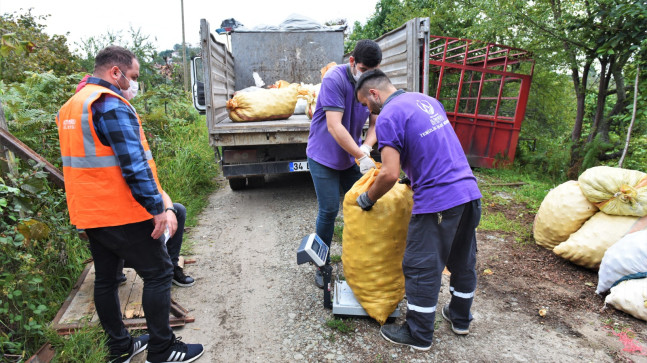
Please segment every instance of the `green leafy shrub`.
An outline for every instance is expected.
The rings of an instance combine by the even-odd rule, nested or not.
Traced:
[[[51,188],[46,180],[47,175],[40,166],[41,165],[18,165],[15,171],[7,174],[5,178],[0,180],[0,291],[0,351],[3,355],[8,354],[23,357],[34,351],[44,343],[44,328],[52,320],[83,267],[82,262],[89,257],[89,252],[74,230],[69,224],[63,191]]]
[[[84,75],[78,74],[59,77],[50,72],[40,73],[26,72],[25,81],[20,83],[4,84],[0,81],[0,91],[10,132],[19,139],[44,157],[54,165],[60,166],[60,150],[58,142],[58,133],[55,121],[56,114],[60,108],[73,94],[76,86]]]

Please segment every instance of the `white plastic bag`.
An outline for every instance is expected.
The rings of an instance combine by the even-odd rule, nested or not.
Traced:
[[[605,304],[609,304],[613,306],[617,309],[625,312],[639,319],[647,321],[647,278],[640,279],[635,279],[624,281],[613,287],[610,293],[605,299]]]
[[[647,231],[639,231],[625,236],[619,241],[607,249],[601,262],[598,274],[599,278],[596,293],[600,294],[610,289],[614,284],[625,276],[644,273],[647,274]]]

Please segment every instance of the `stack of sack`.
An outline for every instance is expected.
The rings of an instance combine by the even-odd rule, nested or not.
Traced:
[[[581,266],[593,269],[599,269],[599,284],[596,292],[602,294],[611,288],[611,292],[606,298],[605,302],[638,318],[647,320],[647,216],[647,174],[634,170],[601,166],[588,169],[576,181],[569,181],[560,185],[548,193],[538,211],[534,221],[533,232],[537,244],[551,250],[561,257]]]
[[[280,80],[266,88],[253,86],[235,92],[233,98],[227,101],[226,107],[229,112],[229,116],[232,121],[239,122],[277,120],[287,119],[293,115],[305,114],[312,119],[321,85],[321,83],[317,84],[291,83],[284,80]],[[322,79],[328,70],[337,64],[334,62],[330,62],[320,70]],[[264,84],[261,79],[260,85]]]

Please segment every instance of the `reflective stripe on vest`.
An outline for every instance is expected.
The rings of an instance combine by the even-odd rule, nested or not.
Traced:
[[[88,106],[91,100],[94,100],[96,96],[101,91],[95,91],[84,101],[81,122],[82,133],[83,137],[84,157],[80,157],[62,156],[62,163],[64,167],[83,168],[101,168],[106,167],[119,166],[118,160],[115,155],[96,157],[96,147],[89,120]],[[144,152],[147,161],[152,159],[152,152],[148,150]]]

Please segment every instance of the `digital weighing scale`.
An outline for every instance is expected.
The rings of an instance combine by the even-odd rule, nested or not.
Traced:
[[[333,315],[356,316],[369,316],[356,299],[352,290],[346,281],[335,281],[334,288],[334,300],[331,299],[331,286],[332,266],[325,264],[329,251],[329,247],[315,233],[303,237],[297,252],[297,264],[300,265],[308,262],[313,263],[320,268],[323,278],[324,286],[323,290],[324,294],[324,308],[332,309]],[[394,318],[400,316],[399,306],[389,317]]]

